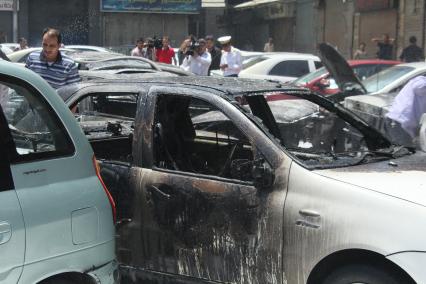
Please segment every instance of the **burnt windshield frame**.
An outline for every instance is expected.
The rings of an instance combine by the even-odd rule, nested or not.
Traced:
[[[263,95],[268,92],[273,93],[281,93],[294,96],[315,103],[329,111],[335,113],[344,120],[348,122],[363,134],[366,138],[367,147],[372,150],[377,150],[377,149],[390,147],[393,144],[377,130],[369,125],[363,120],[339,104],[332,101],[320,95],[315,94],[307,89],[265,89],[263,90],[258,90],[239,92],[233,92],[228,94],[234,97],[234,98],[240,96],[250,96]],[[281,139],[272,134],[273,132],[264,125],[268,129],[270,134],[277,139]],[[280,142],[279,144],[285,148]]]
[[[56,135],[62,135],[61,143],[64,147],[58,150],[42,152],[30,153],[15,156],[11,161],[11,164],[16,164],[58,158],[71,156],[75,154],[75,146],[68,131],[54,109],[40,92],[40,91],[28,82],[19,78],[3,74],[1,76],[1,83],[2,83],[13,89],[19,87],[27,91],[30,96],[37,100],[40,105],[45,109],[48,115],[48,119],[44,122],[55,130]]]

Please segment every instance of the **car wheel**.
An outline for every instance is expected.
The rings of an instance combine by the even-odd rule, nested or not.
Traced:
[[[372,265],[362,264],[350,264],[337,269],[325,277],[325,279],[322,284],[384,284],[402,284],[411,283],[404,280],[398,278],[395,274],[385,270],[384,268],[377,267]]]
[[[76,282],[66,279],[48,279],[50,280],[43,281],[42,284],[76,284]]]

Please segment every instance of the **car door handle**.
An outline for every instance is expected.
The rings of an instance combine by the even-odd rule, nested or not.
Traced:
[[[171,197],[170,195],[165,193],[155,186],[153,185],[151,185],[146,188],[153,194],[162,198],[169,200]]]
[[[10,240],[12,233],[11,227],[9,223],[5,221],[1,221],[3,222],[0,222],[0,245],[6,243]]]
[[[302,209],[298,211],[301,216],[314,217],[320,217],[320,214],[317,212],[313,210],[307,209]]]

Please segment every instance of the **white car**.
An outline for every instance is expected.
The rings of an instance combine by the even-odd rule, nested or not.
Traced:
[[[0,48],[3,53],[7,55],[12,53],[13,51],[13,49],[12,48],[7,46],[3,44],[0,44]]]
[[[275,80],[283,82],[288,82],[322,67],[321,61],[317,56],[310,54],[284,52],[282,53],[268,53],[254,58],[248,61],[244,64],[243,70],[239,73],[239,77],[244,78],[258,79]]]
[[[65,47],[68,49],[73,49],[79,51],[87,51],[104,52],[113,52],[113,51],[107,48],[98,46],[82,45],[66,45]]]
[[[374,75],[370,77],[363,81],[363,84],[368,93],[373,94],[378,94],[398,92],[408,81],[417,76],[426,75],[426,62],[416,62],[414,63],[406,63],[393,66]]]
[[[31,52],[43,49],[40,47],[36,47],[34,48],[29,48],[13,52],[7,55],[9,58],[11,62],[20,63],[25,63],[27,58]],[[60,48],[60,51],[63,52],[68,55],[69,53],[76,52],[75,50],[66,48]]]

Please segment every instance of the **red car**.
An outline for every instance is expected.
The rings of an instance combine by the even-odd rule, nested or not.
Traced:
[[[325,67],[323,67],[315,71],[305,75],[299,78],[293,82],[295,85],[305,87],[324,95],[329,95],[338,93],[340,90],[333,77],[331,77],[328,71]],[[348,60],[347,62],[359,79],[362,80],[382,70],[402,62],[396,61],[373,59],[367,59],[365,60]]]

